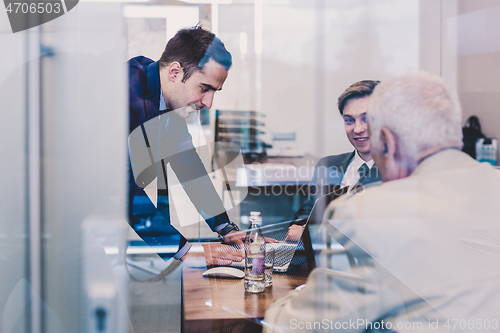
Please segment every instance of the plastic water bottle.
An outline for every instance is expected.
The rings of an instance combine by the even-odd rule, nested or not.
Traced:
[[[251,212],[249,220],[250,220],[251,224],[245,238],[245,275],[244,286],[246,291],[254,293],[259,293],[264,291],[265,287],[265,240],[260,228],[262,220],[260,212]]]

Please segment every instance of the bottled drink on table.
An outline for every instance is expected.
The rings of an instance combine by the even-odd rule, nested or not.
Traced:
[[[251,224],[245,238],[245,273],[244,286],[246,291],[254,293],[259,293],[264,291],[265,287],[265,240],[260,228],[262,220],[260,212],[251,212],[249,220],[250,220]]]

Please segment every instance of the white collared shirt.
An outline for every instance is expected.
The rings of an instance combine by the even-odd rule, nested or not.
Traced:
[[[356,151],[354,156],[347,168],[341,183],[342,186],[349,186],[349,191],[357,184],[360,178],[358,170],[365,162],[370,169],[373,167],[374,163],[373,159],[367,162],[364,161],[359,155],[357,151]]]

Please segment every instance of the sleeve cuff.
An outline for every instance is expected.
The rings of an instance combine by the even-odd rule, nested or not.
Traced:
[[[290,222],[289,226],[295,225],[299,225],[303,227],[307,223],[308,217],[307,215],[302,216],[302,215],[300,216],[291,222]]]
[[[223,228],[222,228],[218,231],[219,236],[223,237],[227,235],[230,232],[234,230],[239,231],[239,229],[237,225],[231,222],[224,224]]]
[[[182,248],[173,256],[173,258],[179,260],[188,252],[191,247],[191,244],[188,242],[186,242]]]
[[[229,223],[226,222],[226,223],[221,224],[215,227],[214,230],[214,231],[218,233],[228,225]]]

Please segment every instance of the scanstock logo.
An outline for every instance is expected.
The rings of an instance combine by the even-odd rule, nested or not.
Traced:
[[[35,27],[55,19],[63,15],[72,9],[77,5],[79,0],[59,0],[33,1],[11,0],[4,0],[4,2],[13,33],[19,32],[30,28]]]

